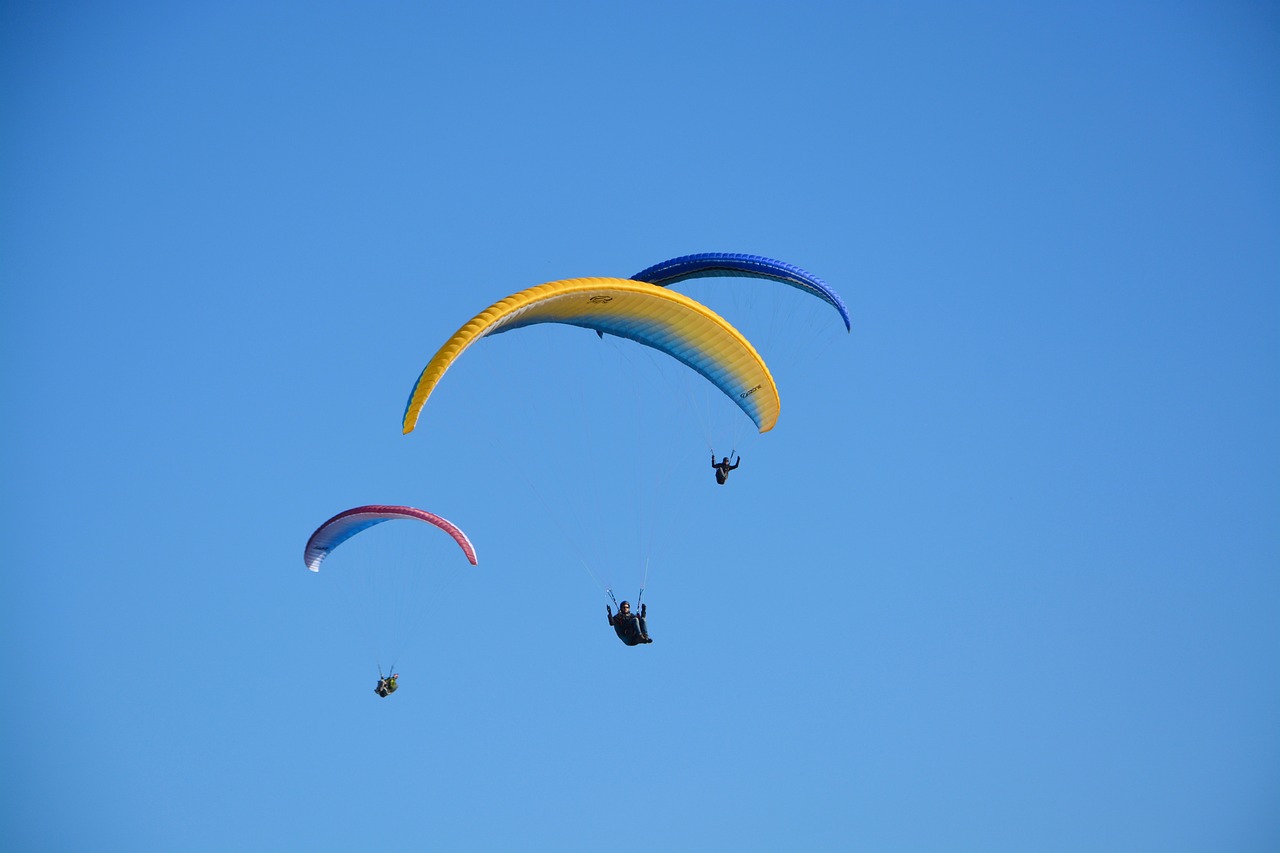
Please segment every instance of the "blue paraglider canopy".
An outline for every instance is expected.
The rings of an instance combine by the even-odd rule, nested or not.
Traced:
[[[745,277],[776,280],[816,296],[829,304],[839,312],[847,331],[851,329],[850,316],[840,296],[818,277],[794,265],[757,255],[728,253],[701,253],[676,257],[651,266],[632,276],[632,280],[640,281],[665,287],[689,279],[708,277]]]

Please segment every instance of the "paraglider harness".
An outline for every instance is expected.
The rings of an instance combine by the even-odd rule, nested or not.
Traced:
[[[387,676],[382,676],[380,671],[380,677],[374,692],[380,697],[384,698],[395,692],[398,688],[398,673]]]
[[[727,457],[724,457],[724,462],[716,463],[714,449],[712,449],[712,466],[715,471],[716,482],[722,486],[726,483],[729,472],[736,469],[742,460],[738,457],[737,461],[730,465],[727,461],[735,456],[736,446]]]
[[[644,589],[642,585],[636,600],[636,607],[624,619],[621,607],[611,589],[606,589],[607,594],[619,612],[617,616],[610,615],[610,622],[619,638],[628,646],[639,645],[652,642],[645,629],[642,600]]]

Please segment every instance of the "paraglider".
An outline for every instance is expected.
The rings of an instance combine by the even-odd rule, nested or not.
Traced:
[[[641,604],[639,615],[631,612],[629,602],[625,600],[619,604],[619,611],[617,615],[613,614],[611,608],[606,604],[606,608],[609,625],[613,627],[619,639],[629,646],[652,643],[653,641],[649,636],[647,626],[647,604]]]
[[[732,325],[706,307],[684,295],[635,281],[607,278],[587,278],[558,281],[535,286],[499,301],[468,322],[445,343],[423,369],[412,390],[402,420],[403,433],[413,432],[426,401],[446,371],[469,346],[486,336],[541,323],[569,324],[626,338],[671,356],[703,376],[748,415],[761,433],[771,430],[776,422],[780,406],[776,387],[767,366],[753,347]]]
[[[321,566],[329,555],[354,536],[375,526],[394,520],[409,520],[427,524],[448,534],[457,544],[470,564],[474,566],[478,564],[475,548],[462,530],[447,520],[433,513],[412,507],[393,505],[366,505],[344,511],[329,519],[311,534],[304,550],[304,563],[311,572],[319,572]],[[379,662],[379,678],[374,691],[379,697],[385,698],[398,689],[399,674],[394,672],[394,659],[390,675],[385,675]],[[376,611],[375,618],[382,619],[383,600],[366,602],[366,609]],[[386,589],[389,585],[383,584],[378,588]],[[368,567],[371,572],[379,567]]]
[[[716,481],[720,486],[726,483],[729,472],[738,468],[741,461],[740,454],[732,465],[729,462],[729,457],[723,457],[720,463],[716,463],[714,451],[711,458],[712,469],[715,469],[715,475]]]

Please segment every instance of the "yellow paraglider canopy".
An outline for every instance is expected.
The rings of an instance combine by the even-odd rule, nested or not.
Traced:
[[[631,280],[611,278],[580,278],[541,284],[502,299],[465,324],[438,351],[422,371],[410,395],[402,421],[404,434],[414,430],[426,401],[446,371],[465,350],[482,337],[540,323],[570,324],[629,339],[670,355],[705,377],[738,405],[763,433],[773,428],[781,408],[778,393],[768,367],[747,339],[719,315],[692,299],[668,289]]]

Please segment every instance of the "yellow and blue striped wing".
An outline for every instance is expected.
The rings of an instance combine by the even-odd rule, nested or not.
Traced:
[[[670,355],[705,377],[737,404],[764,433],[776,424],[780,406],[777,390],[767,366],[746,338],[709,308],[677,292],[636,281],[611,278],[581,278],[542,284],[509,296],[477,315],[446,342],[422,371],[410,395],[402,423],[404,433],[412,432],[432,391],[449,367],[466,349],[482,337],[540,323],[570,324],[625,338]]]

